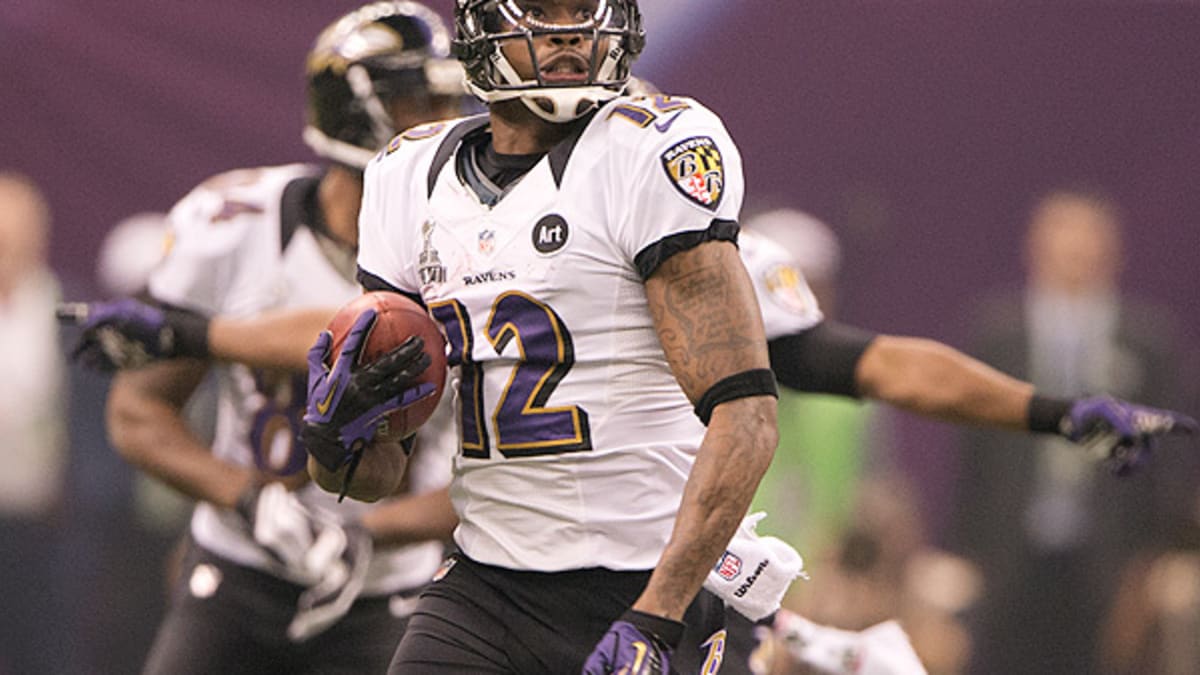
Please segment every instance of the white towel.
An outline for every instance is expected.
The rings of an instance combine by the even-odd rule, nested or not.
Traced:
[[[859,632],[842,630],[813,623],[796,614],[784,611],[777,616],[775,622],[775,635],[782,640],[792,658],[797,662],[822,675],[926,675],[926,671],[912,647],[907,635],[896,621],[886,621]]]
[[[764,618],[779,609],[781,601],[793,580],[799,576],[806,576],[803,571],[803,561],[799,553],[785,542],[775,537],[757,535],[756,524],[766,516],[766,512],[758,512],[745,517],[726,550],[706,579],[704,587],[724,600],[726,604],[753,621]]]

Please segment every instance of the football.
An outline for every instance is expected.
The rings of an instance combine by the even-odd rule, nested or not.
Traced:
[[[431,357],[431,365],[418,377],[417,383],[433,383],[436,392],[402,409],[392,412],[378,433],[381,440],[399,440],[415,432],[432,415],[442,396],[447,373],[446,341],[438,326],[423,308],[412,300],[398,293],[379,291],[365,293],[343,306],[331,319],[327,328],[333,336],[333,344],[329,359],[336,359],[349,332],[355,321],[362,312],[373,307],[378,315],[360,355],[360,364],[369,363],[404,343],[411,336],[420,336],[424,342],[424,351]]]

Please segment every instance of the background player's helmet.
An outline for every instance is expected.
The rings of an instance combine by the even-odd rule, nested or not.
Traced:
[[[562,123],[578,118],[603,102],[620,95],[630,76],[630,67],[644,47],[645,36],[637,0],[596,0],[596,8],[589,20],[573,25],[557,25],[540,23],[524,13],[525,0],[457,0],[455,16],[456,23],[455,54],[466,68],[468,85],[475,95],[488,103],[519,98],[537,115],[551,122]],[[588,36],[592,43],[591,71],[585,82],[566,84],[546,82],[541,74],[533,45],[533,38],[552,34]],[[523,80],[500,49],[507,42],[523,43],[530,52],[536,79]]]
[[[343,16],[323,30],[316,40],[307,57],[307,124],[303,134],[304,141],[320,156],[345,165],[361,169],[396,133],[390,108],[398,97],[448,96],[464,94],[462,68],[454,59],[449,58],[450,36],[445,24],[435,13],[420,3],[409,1],[389,1],[370,4]]]

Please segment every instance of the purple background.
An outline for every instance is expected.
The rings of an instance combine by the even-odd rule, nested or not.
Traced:
[[[1139,2],[1028,2],[972,3],[950,0],[907,3],[757,0],[647,0],[655,4],[642,73],[670,92],[696,96],[724,116],[746,159],[751,202],[786,200],[825,219],[841,233],[846,247],[840,315],[855,323],[883,331],[922,334],[961,344],[965,331],[960,317],[979,292],[1019,282],[1022,220],[1031,195],[1055,182],[1082,179],[1107,185],[1128,210],[1129,289],[1173,307],[1193,336],[1200,334],[1200,279],[1193,260],[1200,249],[1200,85],[1200,5]],[[107,227],[136,211],[165,210],[199,180],[228,168],[309,158],[301,141],[304,53],[318,30],[353,4],[327,1],[223,0],[195,3],[130,0],[105,4],[67,0],[8,0],[0,4],[0,165],[27,172],[43,185],[57,214],[51,261],[78,294],[93,293],[93,255]],[[953,466],[948,427],[905,417],[898,438],[908,466],[920,469],[927,489],[944,479]],[[939,491],[926,489],[927,505],[936,516],[943,499]]]

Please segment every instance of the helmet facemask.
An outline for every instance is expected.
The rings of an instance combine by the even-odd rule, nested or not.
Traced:
[[[644,46],[644,34],[636,0],[596,0],[590,16],[576,24],[558,24],[543,22],[525,10],[530,0],[459,0],[456,10],[456,38],[453,50],[466,68],[469,87],[476,96],[489,103],[519,98],[538,116],[555,124],[577,119],[602,103],[622,94],[630,75],[630,67]],[[580,80],[557,82],[546,76],[536,50],[535,40],[556,38],[565,40],[578,39],[587,44],[582,50],[588,57],[588,73]],[[506,49],[526,50],[532,67],[532,77],[523,78],[505,53]],[[542,0],[538,5],[554,0]]]

